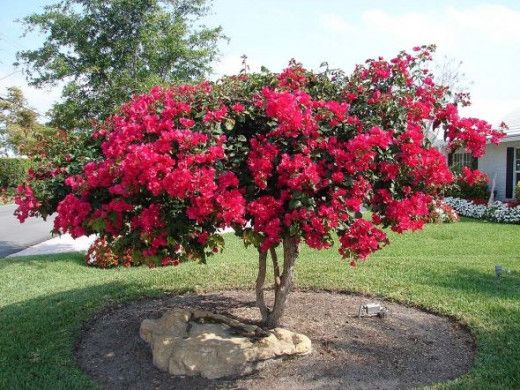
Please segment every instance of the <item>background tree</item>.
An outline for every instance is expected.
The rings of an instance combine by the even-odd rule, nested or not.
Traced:
[[[16,87],[11,87],[7,89],[7,95],[4,97],[0,97],[0,150],[2,154],[7,155],[10,153],[14,154],[30,156],[34,154],[39,147],[38,145],[43,137],[49,136],[53,133],[53,129],[43,125],[38,120],[39,116],[37,112],[29,107],[20,88]]]
[[[39,87],[48,84],[65,83],[62,94],[62,101],[52,107],[50,114],[52,126],[67,129],[88,129],[92,120],[103,120],[117,107],[135,93],[146,91],[154,85],[193,81],[206,76],[210,70],[210,65],[217,55],[217,43],[224,38],[220,27],[208,28],[199,24],[200,18],[207,14],[209,8],[206,0],[64,0],[45,8],[44,12],[28,16],[22,20],[27,32],[36,30],[44,34],[45,38],[41,48],[23,51],[17,54],[18,63],[23,64],[29,84]]]
[[[439,85],[447,86],[451,95],[467,94],[469,89],[473,83],[468,77],[463,68],[463,61],[457,59],[452,57],[444,56],[443,57],[436,59],[433,65],[432,73],[433,73],[435,82]]]
[[[469,89],[473,83],[468,77],[463,68],[463,61],[445,55],[441,57],[437,57],[433,63],[432,70],[433,79],[437,85],[445,87],[447,98],[451,99],[453,103],[464,107],[470,104],[470,96]],[[443,129],[431,120],[427,126],[427,131],[426,135],[430,141],[442,149],[446,146],[446,141],[443,137]]]

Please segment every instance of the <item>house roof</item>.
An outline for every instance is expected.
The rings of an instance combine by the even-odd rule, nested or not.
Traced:
[[[504,117],[503,122],[508,126],[508,130],[506,130],[506,133],[520,133],[520,107],[515,110],[511,112],[510,112]]]
[[[502,140],[502,142],[516,141],[520,140],[520,107],[507,114],[502,121],[509,127],[505,130],[506,136]]]

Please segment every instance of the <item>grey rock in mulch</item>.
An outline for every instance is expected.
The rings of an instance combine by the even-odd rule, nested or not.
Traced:
[[[313,352],[306,356],[286,359],[276,364],[271,364],[248,375],[210,380],[199,376],[173,376],[153,366],[151,348],[139,335],[140,324],[146,318],[159,318],[168,310],[181,308],[205,310],[233,317],[243,322],[254,324],[259,318],[254,302],[254,293],[247,291],[225,291],[197,295],[193,294],[166,296],[159,299],[145,299],[105,310],[86,325],[77,344],[76,356],[79,367],[97,383],[107,389],[341,389],[393,389],[411,388],[455,379],[468,371],[472,366],[475,347],[473,338],[465,327],[451,319],[401,305],[379,300],[389,311],[386,317],[357,318],[359,305],[373,300],[363,296],[326,292],[308,292],[298,291],[291,293],[283,324],[287,329],[307,335],[312,340]]]

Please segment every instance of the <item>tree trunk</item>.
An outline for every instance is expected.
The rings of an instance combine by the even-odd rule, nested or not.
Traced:
[[[278,257],[276,252],[276,248],[272,247],[271,246],[270,251],[271,257],[273,265],[274,281],[275,286],[279,286],[280,284],[280,273],[278,261]]]
[[[262,324],[269,329],[279,326],[280,320],[283,315],[288,295],[292,286],[293,274],[293,270],[298,254],[298,238],[289,236],[283,238],[283,270],[281,274],[278,264],[278,259],[275,248],[271,248],[270,252],[273,264],[274,282],[274,302],[272,308],[269,308],[265,301],[265,286],[266,268],[267,252],[263,253],[259,250],[259,263],[258,274],[256,282],[256,303],[260,311],[262,318]]]
[[[256,303],[261,313],[262,319],[262,323],[266,322],[270,311],[268,307],[265,302],[265,298],[264,291],[265,287],[266,267],[267,252],[261,252],[259,249],[259,265],[257,278],[256,283]]]

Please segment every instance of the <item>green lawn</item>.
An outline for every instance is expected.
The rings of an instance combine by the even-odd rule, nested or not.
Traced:
[[[354,269],[340,259],[335,250],[317,252],[303,248],[296,269],[297,286],[360,292],[382,296],[457,317],[469,326],[477,341],[477,354],[474,368],[464,377],[441,386],[457,388],[520,388],[520,226],[495,224],[464,220],[460,223],[448,225],[430,225],[422,232],[393,237],[391,245]],[[83,323],[104,306],[119,301],[171,292],[236,288],[253,288],[256,260],[254,249],[245,250],[239,240],[228,234],[225,253],[209,260],[208,265],[188,264],[176,268],[150,269],[143,268],[103,270],[84,267],[82,255],[64,255],[33,257],[14,260],[0,260],[0,389],[27,388],[91,388],[96,386],[74,365],[73,345]],[[499,280],[495,277],[494,266],[498,263],[512,270],[511,274]]]

